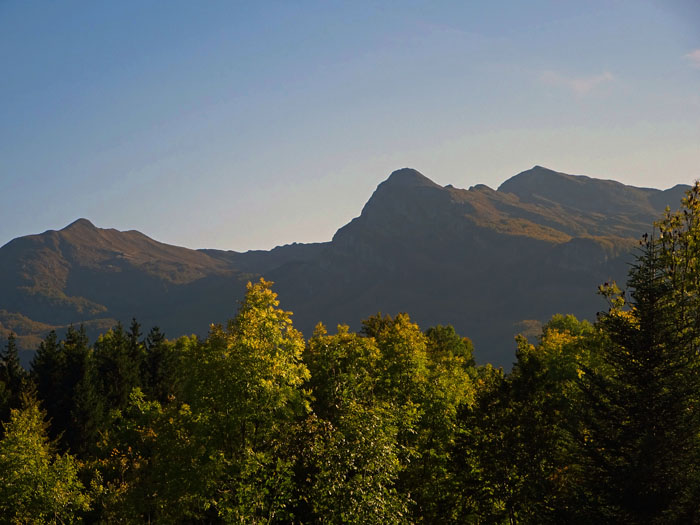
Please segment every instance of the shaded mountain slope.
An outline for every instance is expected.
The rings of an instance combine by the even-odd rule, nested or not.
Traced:
[[[185,333],[204,333],[210,322],[220,322],[232,315],[246,281],[262,275],[274,282],[284,307],[293,311],[295,325],[308,335],[319,320],[330,326],[345,322],[357,329],[361,320],[378,311],[393,314],[406,310],[423,327],[446,322],[474,340],[479,360],[509,365],[513,354],[513,335],[522,330],[533,330],[557,311],[591,319],[604,305],[595,293],[597,285],[610,278],[624,281],[631,248],[667,205],[676,208],[687,185],[664,191],[626,186],[619,183],[560,173],[537,166],[506,181],[496,191],[481,184],[466,190],[437,184],[415,170],[405,168],[395,172],[378,187],[358,217],[338,230],[330,243],[287,245],[268,251],[191,250],[159,243],[139,233],[100,229],[82,219],[61,230],[20,238],[0,248],[0,330],[12,329],[32,341],[49,327],[89,321],[96,331],[116,319],[127,321],[133,314],[146,326],[158,323],[171,337]]]
[[[92,336],[118,320],[127,321],[134,315],[145,325],[157,324],[173,333],[178,332],[181,326],[189,327],[195,319],[205,330],[210,322],[224,320],[226,316],[212,317],[213,313],[226,307],[231,310],[244,289],[245,277],[225,263],[198,251],[159,243],[136,231],[121,232],[116,230],[97,228],[85,219],[80,219],[63,229],[15,239],[0,249],[0,307],[5,313],[0,318],[1,325],[25,337],[46,331],[47,327],[64,327],[70,323],[88,323]]]
[[[440,187],[411,170],[399,170],[379,186],[359,216],[337,232],[328,248],[316,260],[270,271],[267,276],[275,280],[284,305],[295,312],[297,324],[306,328],[321,319],[331,325],[348,321],[356,328],[359,320],[379,310],[391,313],[406,311],[423,326],[447,322],[474,339],[479,359],[507,364],[513,355],[512,338],[524,319],[545,320],[558,311],[591,318],[603,306],[595,293],[597,285],[610,278],[623,279],[626,273],[625,256],[657,214],[655,210],[631,220],[624,230],[595,213],[541,202],[522,202],[516,194],[494,190],[482,185],[466,190]]]

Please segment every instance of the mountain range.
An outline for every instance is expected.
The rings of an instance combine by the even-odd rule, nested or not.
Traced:
[[[598,284],[612,279],[623,283],[638,239],[669,206],[676,209],[689,186],[678,185],[665,191],[628,186],[618,182],[565,174],[537,166],[508,179],[496,191],[482,184],[465,189],[438,185],[414,169],[398,169],[379,185],[358,217],[339,229],[330,242],[286,245],[267,251],[194,250],[160,243],[137,231],[96,228],[88,219],[80,219],[60,230],[16,238],[0,248],[0,336],[15,332],[21,348],[32,351],[47,332],[83,323],[93,338],[119,321],[128,323],[133,316],[147,328],[156,324],[170,337],[193,333],[205,336],[209,326],[232,317],[249,281],[263,277],[274,282],[283,307],[294,312],[294,325],[308,337],[318,321],[332,328],[340,322],[357,329],[363,319],[379,311],[391,314],[406,312],[424,328],[437,324],[452,324],[458,332],[474,340],[477,360],[507,366],[513,361],[515,334],[536,335],[541,325],[555,313],[569,313],[591,320],[606,304],[595,294]]]

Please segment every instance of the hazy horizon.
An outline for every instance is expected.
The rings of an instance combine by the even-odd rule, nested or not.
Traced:
[[[63,227],[81,216],[101,227],[140,231],[161,242],[194,248],[267,249],[288,243],[326,241],[359,212],[379,183],[396,169],[411,166],[439,184],[463,188],[482,183],[495,189],[505,180],[537,164],[562,172],[663,189],[692,182],[700,176],[700,5],[693,1],[596,1],[578,4],[552,1],[496,2],[473,5],[413,1],[375,5],[342,2],[190,3],[121,2],[117,4],[0,2],[0,63],[5,74],[0,87],[0,180],[4,197],[0,212],[0,246],[16,237]]]

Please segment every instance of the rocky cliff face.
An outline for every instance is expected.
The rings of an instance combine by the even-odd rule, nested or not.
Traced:
[[[185,333],[205,334],[210,322],[221,322],[234,314],[236,301],[242,297],[245,281],[262,276],[274,281],[284,307],[293,310],[295,325],[308,335],[319,320],[332,327],[341,322],[358,329],[361,319],[379,311],[390,314],[406,311],[425,328],[435,324],[453,324],[460,333],[474,338],[478,359],[508,366],[514,353],[513,336],[525,326],[533,326],[558,312],[591,318],[604,306],[595,293],[598,284],[613,278],[624,282],[630,250],[668,204],[676,208],[686,187],[678,186],[666,191],[626,186],[620,183],[564,174],[537,166],[510,179],[495,190],[481,184],[468,189],[441,186],[409,167],[396,171],[376,189],[358,217],[339,229],[330,243],[288,245],[271,250],[240,253],[215,250],[191,250],[159,243],[136,231],[123,232],[97,228],[84,218],[61,230],[20,238],[0,248],[0,332],[14,330],[27,349],[36,345],[40,336],[52,327],[64,327],[70,323],[88,323],[93,336],[118,320],[126,322],[134,315],[147,327],[156,323],[172,337]]]

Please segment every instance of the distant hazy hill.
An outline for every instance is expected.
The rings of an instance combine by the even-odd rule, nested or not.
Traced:
[[[478,360],[510,365],[514,351],[513,336],[520,331],[532,332],[557,311],[591,319],[604,305],[594,292],[598,284],[612,278],[624,281],[631,248],[668,205],[677,207],[687,186],[678,186],[665,191],[627,186],[616,182],[558,173],[538,166],[506,181],[496,191],[481,184],[466,190],[440,186],[413,169],[398,170],[379,186],[357,218],[341,228],[328,243],[287,245],[268,251],[235,252],[215,250],[191,250],[159,243],[138,232],[99,229],[83,218],[61,230],[19,238],[0,248],[0,331],[16,331],[24,348],[33,348],[48,329],[84,322],[94,336],[119,320],[126,322],[135,315],[146,328],[156,323],[171,337],[187,333],[205,334],[210,322],[222,322],[234,313],[246,281],[261,275],[274,281],[284,307],[294,312],[295,325],[308,335],[319,320],[332,327],[341,322],[357,328],[361,319],[379,311],[389,313],[408,312],[423,327],[449,323],[475,341]]]

